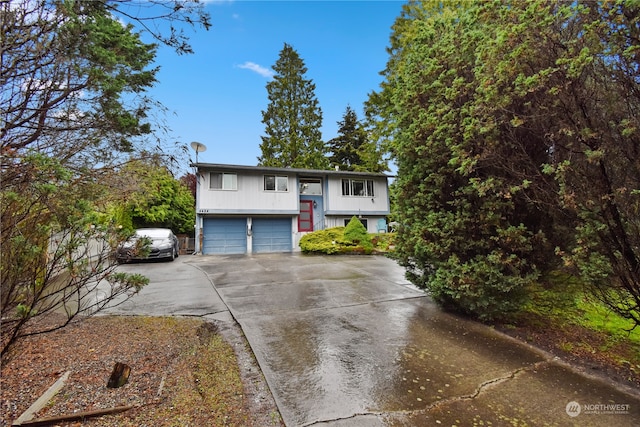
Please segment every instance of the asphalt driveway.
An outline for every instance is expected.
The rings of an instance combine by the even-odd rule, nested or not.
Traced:
[[[403,271],[393,260],[376,256],[306,256],[299,254],[267,254],[250,256],[200,256],[180,257],[176,262],[146,266],[162,269],[140,295],[116,309],[122,313],[132,313],[140,309],[146,314],[183,314],[209,316],[239,322],[265,376],[287,426],[381,426],[480,425],[633,426],[640,420],[640,396],[637,391],[620,389],[603,380],[589,377],[564,365],[546,354],[496,332],[489,328],[442,312],[427,297],[404,279]],[[174,268],[178,274],[168,274]]]

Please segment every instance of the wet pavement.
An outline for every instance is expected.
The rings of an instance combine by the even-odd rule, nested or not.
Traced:
[[[217,293],[210,279],[198,268],[188,261],[193,261],[198,257],[188,256],[181,256],[172,262],[144,261],[117,266],[119,271],[130,273],[139,273],[149,278],[150,283],[132,298],[108,310],[104,314],[129,315],[172,316],[191,316],[206,317],[219,320],[233,321],[228,308]]]
[[[392,260],[377,256],[306,256],[299,254],[263,254],[251,256],[190,256],[162,265],[162,270],[153,273],[161,286],[154,281],[137,296],[117,309],[122,314],[143,310],[140,314],[189,314],[234,319],[241,325],[269,385],[287,426],[488,426],[640,426],[640,391],[616,387],[604,380],[586,376],[544,353],[482,325],[443,312],[421,291],[414,288],[404,278],[403,270]],[[181,274],[169,274],[173,267]]]

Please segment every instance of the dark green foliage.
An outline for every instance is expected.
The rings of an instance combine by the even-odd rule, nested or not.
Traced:
[[[79,1],[45,2],[26,2],[15,2],[15,7],[2,5],[3,61],[2,97],[3,125],[2,149],[17,150],[5,153],[14,155],[37,144],[37,150],[73,162],[92,167],[97,163],[111,159],[115,153],[132,150],[130,138],[148,134],[151,128],[147,120],[148,103],[142,98],[129,97],[125,100],[124,94],[139,94],[154,84],[157,69],[150,66],[155,56],[156,45],[143,43],[131,26],[124,26],[112,16],[104,2]],[[138,99],[138,104],[131,103],[133,99]]]
[[[638,40],[638,4],[629,1],[598,3],[529,1],[509,3],[408,3],[395,24],[389,60],[381,92],[371,96],[368,108],[379,117],[378,134],[393,137],[393,152],[398,165],[395,219],[400,223],[398,246],[399,262],[408,267],[410,278],[444,304],[483,318],[497,317],[517,309],[526,299],[527,288],[543,273],[562,267],[580,276],[610,308],[638,322],[640,297],[640,214],[640,164],[638,158],[640,123],[639,57],[633,40]]]
[[[286,42],[273,68],[276,74],[267,85],[269,103],[267,109],[262,114],[266,136],[262,136],[261,155],[258,159],[260,166],[320,169],[328,169],[329,163],[326,154],[327,150],[321,136],[322,112],[315,94],[315,84],[309,79],[305,78],[307,68],[297,52]]]
[[[362,145],[366,142],[366,134],[359,123],[355,111],[348,106],[343,116],[343,120],[337,124],[340,126],[338,131],[340,135],[327,143],[331,154],[329,158],[331,168],[338,166],[341,170],[355,170],[356,165],[360,165],[362,162],[358,151]]]
[[[388,170],[386,163],[383,159],[381,151],[378,149],[375,143],[369,140],[367,132],[359,121],[356,112],[348,105],[343,117],[343,120],[338,122],[339,127],[338,131],[339,135],[331,140],[327,143],[331,154],[329,157],[331,168],[339,167],[340,170],[357,171],[382,172]]]
[[[470,102],[476,89],[473,74],[476,40],[480,34],[468,29],[482,28],[471,13],[457,15],[456,8],[463,10],[466,6],[453,6],[445,13],[428,14],[429,18],[413,21],[414,30],[404,42],[400,58],[406,61],[406,66],[393,71],[401,73],[396,80],[394,113],[399,124],[395,147],[399,167],[397,185],[397,219],[400,225],[397,248],[400,262],[408,268],[408,276],[417,285],[429,290],[434,299],[450,307],[485,318],[491,318],[517,309],[524,301],[524,287],[537,277],[537,268],[528,261],[533,250],[532,239],[535,233],[516,216],[517,202],[506,179],[495,173],[495,167],[478,154],[483,148],[494,144],[492,134],[480,132]],[[450,28],[442,32],[438,28]]]
[[[188,233],[192,231],[195,218],[195,204],[193,196],[189,189],[182,181],[175,179],[168,169],[155,161],[139,161],[129,163],[120,173],[123,182],[127,182],[131,189],[131,193],[127,195],[123,204],[123,211],[120,218],[124,225],[131,223],[133,228],[154,227],[168,228],[177,233]]]

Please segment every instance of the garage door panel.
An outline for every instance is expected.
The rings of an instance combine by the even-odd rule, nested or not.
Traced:
[[[203,224],[203,254],[243,254],[247,252],[246,218],[205,218]]]
[[[257,253],[262,252],[287,252],[292,250],[292,239],[291,218],[253,218],[252,226],[253,234],[253,239],[252,250]]]

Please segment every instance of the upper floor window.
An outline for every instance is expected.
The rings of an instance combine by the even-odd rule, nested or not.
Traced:
[[[210,172],[210,182],[209,189],[226,190],[237,190],[237,175],[234,173],[230,173]]]
[[[322,187],[320,179],[300,179],[300,194],[309,195],[322,195]]]
[[[342,179],[342,195],[347,196],[351,196],[374,197],[374,181],[366,179]]]
[[[288,176],[264,175],[264,190],[267,191],[288,192]]]

